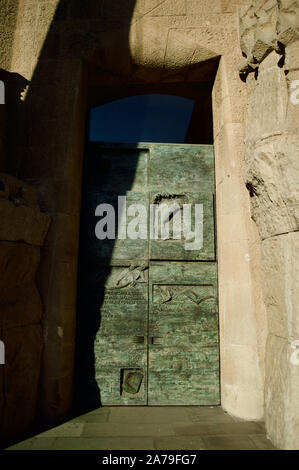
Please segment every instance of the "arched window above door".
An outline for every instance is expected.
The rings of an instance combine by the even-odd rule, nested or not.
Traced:
[[[95,142],[144,142],[185,143],[195,105],[195,101],[191,99],[172,95],[160,94],[148,94],[146,95],[138,95],[120,99],[91,109],[90,118],[89,140]]]

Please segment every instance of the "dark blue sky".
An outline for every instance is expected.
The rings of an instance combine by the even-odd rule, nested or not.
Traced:
[[[183,143],[187,133],[195,102],[192,100],[175,96],[154,94],[155,95],[140,95],[119,100],[91,109],[90,130],[89,141],[118,142],[156,142]]]

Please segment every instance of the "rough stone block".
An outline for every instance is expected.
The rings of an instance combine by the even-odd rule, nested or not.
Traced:
[[[286,46],[292,43],[292,41],[296,41],[298,39],[299,35],[297,31],[292,27],[288,25],[289,26],[283,27],[281,27],[281,30],[277,37],[277,41],[285,46]]]
[[[247,188],[251,194],[252,215],[258,226],[260,234],[263,239],[276,235],[293,231],[298,230],[299,222],[298,204],[299,198],[299,188],[298,184],[299,178],[299,141],[297,136],[286,136],[278,137],[266,142],[261,141],[256,147],[247,150]]]
[[[1,292],[0,296],[5,295],[5,291],[33,282],[35,277],[36,271],[38,267],[40,259],[40,251],[38,247],[26,245],[19,243],[0,241],[0,292]]]
[[[282,4],[277,19],[277,25],[278,39],[282,44],[287,45],[293,40],[298,39],[299,33],[299,7],[295,0],[292,4],[284,8]]]
[[[252,49],[252,55],[258,62],[262,62],[265,57],[270,54],[270,53],[273,49],[273,45],[270,44],[260,39],[257,39]]]
[[[276,0],[271,0],[267,1],[255,2],[249,9],[240,11],[240,42],[242,51],[249,57],[253,56],[259,64],[261,63],[267,55],[271,52],[272,48],[276,48],[279,46],[286,46],[299,38],[299,11],[298,2],[295,0],[280,2]]]
[[[242,20],[246,15],[247,15],[250,10],[252,10],[252,5],[248,4],[249,5],[243,5],[239,6],[239,15]]]
[[[50,377],[47,375],[43,375],[41,386],[41,398],[40,398],[43,416],[48,421],[46,422],[55,424],[61,422],[70,411],[72,402],[73,386],[73,370],[72,372],[66,376],[60,377]]]
[[[42,347],[41,327],[38,325],[24,326],[17,328],[6,329],[2,335],[6,348],[6,364],[4,370],[5,407],[1,418],[2,424],[2,439],[7,439],[27,429],[32,424],[36,410],[37,400],[38,384],[40,373],[40,366]]]
[[[42,246],[50,224],[50,217],[46,214],[40,212],[38,208],[34,208],[23,205],[22,206],[20,201],[16,198],[12,202],[5,199],[0,199],[0,219],[3,221],[0,226],[0,240],[23,242],[33,245]]]
[[[37,191],[34,187],[27,184],[12,176],[5,173],[0,173],[0,181],[4,188],[0,193],[0,197],[4,197],[8,199],[14,200],[15,199],[19,200],[21,204],[36,207],[38,204],[38,196]]]
[[[293,351],[289,340],[285,338],[270,334],[267,341],[266,360],[265,401],[265,412],[266,430],[274,445],[281,449],[292,450],[299,448],[299,409],[298,405],[299,383],[298,365],[293,365],[290,360],[291,355]]]
[[[37,324],[40,322],[42,314],[42,304],[39,293],[34,283],[28,283],[17,287],[15,287],[9,290],[4,290],[0,296],[0,306],[1,314],[0,325],[4,328],[9,328],[33,324]]]
[[[299,283],[299,233],[295,232],[276,237],[272,237],[262,243],[262,267],[263,273],[262,277],[263,283],[264,299],[267,311],[269,332],[279,337],[299,339],[299,312],[297,298],[297,287]]]
[[[286,111],[289,98],[286,79],[282,69],[276,66],[262,70],[259,74],[258,80],[252,90],[252,94],[249,96],[246,127],[247,129],[247,139],[251,141],[255,141],[266,135],[280,132],[283,128],[286,115]],[[270,60],[278,58],[276,52],[272,52],[272,57],[268,56]]]
[[[285,60],[284,69],[290,71],[294,69],[299,69],[299,40],[292,42],[286,46],[285,51]]]

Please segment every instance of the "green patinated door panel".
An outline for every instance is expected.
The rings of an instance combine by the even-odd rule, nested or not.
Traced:
[[[217,275],[214,226],[214,159],[212,146],[159,144],[95,144],[89,145],[85,163],[80,238],[82,285],[78,287],[85,306],[92,305],[97,327],[94,336],[94,371],[103,405],[219,405],[219,361]],[[95,227],[105,214],[95,210],[104,204],[114,208],[115,236],[99,240]],[[129,212],[131,206],[144,208],[143,215],[138,224],[134,223],[134,211]],[[139,236],[132,237],[132,225],[139,230]]]
[[[128,207],[134,204],[148,205],[148,195],[146,182],[148,171],[148,150],[138,149],[98,146],[90,145],[85,164],[81,224],[81,260],[84,265],[85,304],[93,306],[97,320],[97,328],[94,334],[94,372],[101,396],[101,400],[104,405],[147,404],[147,353],[148,309],[148,239],[133,239],[119,237],[117,223],[118,215],[118,198],[125,196]],[[114,211],[114,234],[110,239],[100,240],[95,236],[96,223],[101,219],[96,215],[96,208],[103,204],[112,207]]]
[[[183,209],[184,205],[190,204],[192,208],[191,220],[194,221],[194,210],[195,204],[203,205],[203,242],[201,248],[186,250],[186,238],[183,232],[180,240],[174,240],[171,232],[169,236],[159,236],[157,240],[150,239],[150,259],[161,260],[215,260],[214,223],[214,168],[213,147],[207,146],[176,144],[153,145],[150,149],[148,185],[150,192],[150,204],[167,205],[171,208],[177,206]],[[196,227],[192,224],[192,231],[196,228],[200,232],[201,227]]]
[[[157,213],[158,235],[157,239],[150,239],[149,242],[150,247],[149,258],[153,260],[183,260],[188,261],[203,260],[215,260],[214,221],[214,200],[213,193],[200,193],[183,190],[175,192],[165,184],[164,189],[150,194],[150,203],[157,205]],[[190,229],[192,233],[196,231],[198,235],[193,241],[193,234],[190,242],[184,233],[183,222],[178,230],[177,239],[174,238],[174,225],[177,230],[177,224],[173,224],[175,209],[180,208],[179,215],[184,214],[184,207],[190,205]],[[161,227],[161,220],[167,221],[168,218],[169,228],[166,234]],[[198,205],[198,223],[195,225],[195,206]],[[161,205],[168,209],[161,218]],[[153,224],[155,224],[155,217],[153,217]]]
[[[219,379],[217,281],[216,263],[188,262],[150,262],[150,281],[149,338],[148,387],[148,395],[149,405],[207,405],[219,403]]]
[[[95,363],[96,379],[99,385],[103,404],[147,404],[147,342],[148,320],[148,269],[141,270],[136,277],[137,269],[130,271],[128,265],[121,266],[111,266],[110,271],[106,279],[104,297],[101,307],[101,324],[95,340]],[[134,280],[138,275],[138,280]]]

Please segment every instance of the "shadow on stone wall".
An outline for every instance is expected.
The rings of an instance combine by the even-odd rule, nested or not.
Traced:
[[[13,439],[23,435],[34,422],[36,411],[42,351],[43,346],[41,325],[42,309],[42,301],[36,285],[36,274],[40,261],[40,252],[50,224],[50,216],[40,211],[36,189],[15,177],[4,172],[10,167],[6,146],[10,141],[22,141],[22,122],[24,107],[21,97],[28,84],[27,80],[19,74],[0,69],[0,79],[5,85],[5,104],[1,105],[1,140],[0,155],[1,167],[0,182],[0,337],[5,349],[5,364],[0,366],[0,441],[5,445]],[[18,162],[16,160],[13,173],[17,173]]]
[[[40,250],[48,230],[50,222],[50,217],[40,211],[37,200],[37,193],[35,189],[14,177],[0,173],[0,253],[0,337],[4,344],[5,350],[5,364],[0,366],[0,440],[5,443],[14,437],[21,436],[33,423],[36,411],[42,351],[43,346],[41,325],[42,309],[42,302],[36,284],[36,274],[40,261]]]
[[[37,274],[37,283],[43,300],[44,310],[41,320],[42,325],[43,349],[41,372],[39,377],[39,362],[35,368],[39,381],[39,395],[30,397],[30,406],[19,397],[33,388],[32,380],[25,380],[25,368],[22,383],[17,379],[18,365],[11,371],[10,392],[16,402],[14,411],[18,416],[18,425],[11,414],[6,423],[10,422],[10,432],[6,433],[8,424],[3,424],[3,433],[8,438],[19,438],[19,433],[24,431],[33,432],[58,423],[77,413],[100,406],[100,393],[94,379],[94,339],[100,323],[99,309],[101,302],[101,295],[95,299],[89,296],[88,289],[81,291],[78,313],[78,323],[75,355],[75,346],[77,287],[78,229],[80,217],[81,183],[85,135],[87,86],[84,75],[85,65],[99,48],[103,31],[122,30],[122,46],[130,56],[128,36],[135,0],[104,1],[60,0],[50,27],[24,101],[17,99],[28,83],[15,74],[9,74],[9,82],[13,84],[15,92],[12,115],[15,120],[9,118],[8,133],[8,150],[6,162],[7,171],[18,176],[37,189],[41,210],[51,216],[52,224],[41,253],[41,264]],[[29,354],[26,341],[20,354],[25,358]],[[34,431],[28,429],[36,416]],[[80,271],[79,286],[86,272]],[[75,402],[71,401],[75,389]],[[102,290],[106,280],[102,280]],[[74,378],[74,365],[77,361]],[[12,345],[14,341],[7,338]]]

